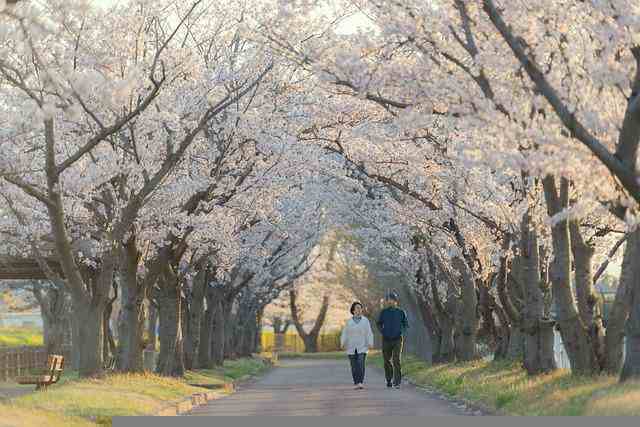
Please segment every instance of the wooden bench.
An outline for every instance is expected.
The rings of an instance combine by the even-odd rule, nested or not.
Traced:
[[[62,375],[64,367],[64,357],[60,355],[49,355],[46,368],[44,369],[42,373],[34,375],[23,376],[16,378],[16,382],[20,384],[36,384],[36,390],[46,389],[47,386],[57,383]]]

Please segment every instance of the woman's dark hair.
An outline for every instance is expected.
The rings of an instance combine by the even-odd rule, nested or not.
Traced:
[[[353,316],[355,309],[355,307],[359,305],[362,308],[364,308],[362,304],[360,302],[356,301],[354,302],[353,302],[350,309],[350,312]]]

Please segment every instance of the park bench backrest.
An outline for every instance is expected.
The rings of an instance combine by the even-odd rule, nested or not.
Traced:
[[[52,382],[57,382],[62,374],[64,366],[64,357],[60,355],[49,355],[48,358],[47,368],[49,371],[49,375],[51,376]]]

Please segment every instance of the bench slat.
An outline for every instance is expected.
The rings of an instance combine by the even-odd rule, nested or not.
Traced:
[[[20,377],[16,378],[16,382],[20,384],[39,384],[50,383],[53,379],[51,375],[43,375],[39,376],[28,376]]]

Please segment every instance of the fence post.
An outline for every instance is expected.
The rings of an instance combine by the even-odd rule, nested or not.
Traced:
[[[16,352],[16,362],[17,376],[20,376],[22,373],[22,368],[21,364],[22,360],[21,354],[22,356],[22,351],[24,351],[24,346],[22,349]]]
[[[6,381],[6,353],[2,350],[0,350],[0,381]]]
[[[14,349],[11,353],[11,360],[12,358],[11,365],[11,371],[10,375],[12,378],[16,376],[17,366],[17,351]]]
[[[285,335],[281,333],[276,333],[278,334],[274,334],[274,342],[272,352],[274,361],[277,361],[280,353],[284,350],[284,347]]]

